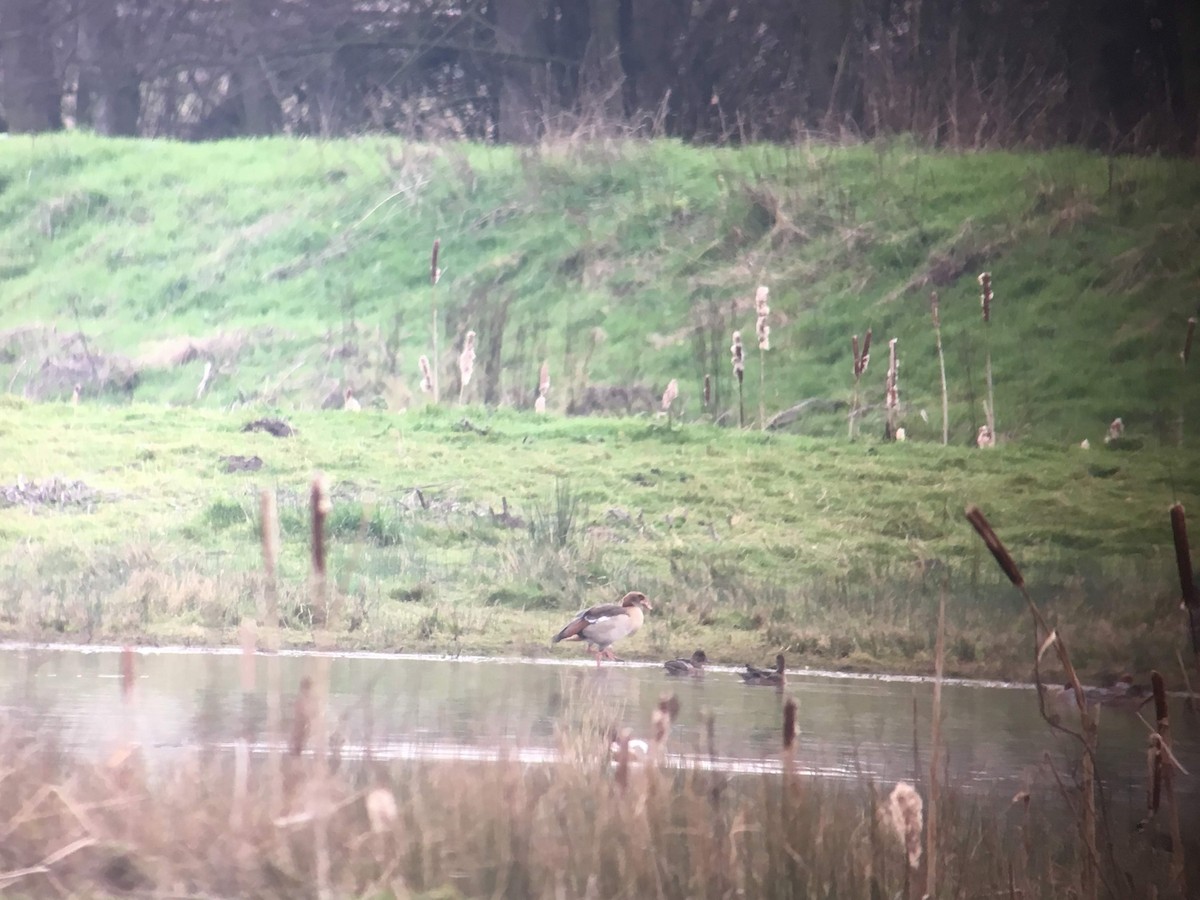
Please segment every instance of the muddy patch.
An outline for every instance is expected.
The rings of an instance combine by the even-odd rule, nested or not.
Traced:
[[[91,487],[82,481],[65,479],[57,476],[41,480],[28,481],[19,476],[14,484],[0,485],[0,507],[23,507],[32,512],[44,509],[59,511],[73,511],[90,512],[96,504],[113,497]]]

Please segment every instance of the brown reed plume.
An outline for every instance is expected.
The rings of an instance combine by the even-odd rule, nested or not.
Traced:
[[[980,509],[972,504],[966,510],[966,517],[994,557],[1002,570],[1025,600],[1034,622],[1034,678],[1040,714],[1051,727],[1071,735],[1081,743],[1083,752],[1080,785],[1082,799],[1079,826],[1085,849],[1085,857],[1082,875],[1082,896],[1087,900],[1096,900],[1099,874],[1099,860],[1096,839],[1095,777],[1095,752],[1097,744],[1097,725],[1059,630],[1050,628],[1043,614],[1030,595],[1018,566]],[[1040,658],[1047,647],[1053,647],[1071,686],[1079,714],[1081,729],[1077,732],[1063,726],[1047,712],[1045,704],[1045,686],[1041,677]]]
[[[890,826],[893,833],[904,849],[909,868],[916,869],[919,865],[922,854],[923,802],[921,797],[914,787],[906,782],[898,782],[890,793],[883,811],[884,819]]]
[[[886,439],[894,441],[897,431],[897,420],[899,409],[898,370],[898,356],[896,346],[899,339],[893,338],[889,341],[889,363],[885,381]]]
[[[930,297],[931,313],[934,330],[940,370],[943,422],[942,437],[944,446],[948,444],[948,391],[940,324],[940,306],[939,295],[937,291],[932,291]],[[931,810],[931,819],[933,814]]]
[[[760,357],[759,423],[760,429],[765,430],[766,426],[765,411],[765,352],[770,349],[770,327],[768,319],[770,311],[769,302],[769,287],[760,285],[757,289],[755,297],[756,319],[756,334]]]
[[[985,327],[984,331],[985,339],[985,368],[988,396],[987,405],[985,411],[986,423],[993,440],[998,437],[995,418],[993,382],[990,346],[990,332],[991,308],[994,298],[992,288],[992,275],[988,272],[983,272],[977,277],[981,288],[981,300],[982,314]]]
[[[431,298],[432,370],[430,378],[432,395],[435,404],[439,402],[440,396],[438,376],[439,346],[439,323],[437,307],[436,288],[440,281],[442,270],[439,266],[440,238],[435,238],[432,248],[430,268]]]
[[[550,375],[549,371],[548,360],[543,360],[539,373],[539,378],[538,395],[535,401],[535,411],[539,413],[545,413],[548,394],[550,387]]]
[[[459,404],[462,405],[466,388],[472,377],[476,358],[475,347],[476,332],[470,329],[465,335],[463,348],[459,356],[460,383]]]
[[[872,330],[867,328],[860,352],[858,334],[852,335],[852,344],[854,387],[853,395],[849,418],[849,438],[853,440],[859,404],[859,384],[869,365]]]
[[[743,389],[745,357],[743,345],[740,331],[735,331],[732,336],[731,353],[731,363],[738,386],[739,410],[739,427],[744,428],[744,402]]]

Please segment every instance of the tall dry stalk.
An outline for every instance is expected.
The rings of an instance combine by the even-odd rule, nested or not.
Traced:
[[[986,381],[988,396],[987,405],[985,411],[986,423],[994,441],[998,435],[996,428],[992,368],[990,348],[990,316],[993,299],[992,278],[990,272],[983,272],[977,277],[981,288],[981,305],[984,324],[985,360]]]
[[[939,362],[941,385],[942,409],[942,441],[944,446],[948,444],[948,391],[943,348],[940,325],[940,306],[938,292],[933,291],[930,297],[932,319]]]
[[[766,429],[765,410],[765,352],[770,349],[770,326],[768,320],[770,309],[768,304],[769,294],[769,287],[760,285],[757,289],[755,298],[756,316],[756,334],[760,356],[759,424],[762,431]]]
[[[548,360],[544,360],[541,365],[539,375],[539,383],[538,394],[535,404],[535,411],[539,413],[545,413],[548,393],[550,386],[550,377],[548,364]]]
[[[1170,517],[1179,578],[1181,589],[1181,599],[1187,615],[1194,662],[1197,672],[1200,673],[1200,597],[1194,580],[1184,506],[1176,502],[1170,509]]]
[[[938,624],[935,645],[935,675],[932,700],[931,744],[928,815],[926,821],[926,879],[924,896],[937,897],[938,838],[938,812],[940,796],[939,771],[942,739],[941,730],[941,699],[944,670],[945,606],[947,587],[944,581],[939,596]]]
[[[898,358],[896,346],[899,339],[893,338],[889,341],[889,363],[885,383],[886,439],[894,440],[897,433],[897,419],[899,411],[898,374]]]
[[[852,336],[852,344],[854,387],[851,407],[849,417],[849,439],[854,440],[855,425],[858,414],[859,400],[859,387],[861,378],[868,368],[870,356],[869,354],[872,332],[868,327],[860,350],[857,333]]]
[[[1197,317],[1190,317],[1187,321],[1184,343],[1180,355],[1183,373],[1185,376],[1193,342],[1197,321]],[[1181,396],[1178,419],[1178,436],[1179,446],[1183,446],[1184,440],[1184,402]],[[1186,384],[1186,377],[1181,379],[1181,386]]]
[[[466,388],[472,378],[476,356],[475,345],[476,333],[472,330],[466,333],[463,348],[459,356],[460,384],[459,405],[463,405]]]
[[[739,427],[744,428],[744,397],[743,390],[745,358],[743,345],[740,331],[735,331],[732,336],[731,353],[731,363],[738,386],[739,418]]]
[[[435,404],[439,402],[440,397],[438,371],[439,355],[439,325],[436,288],[440,280],[442,270],[439,265],[440,238],[435,238],[432,246],[430,272],[431,290],[431,323],[432,345],[432,363],[431,390]]]
[[[1095,755],[1097,744],[1097,722],[1087,703],[1086,697],[1070,658],[1064,641],[1058,630],[1050,628],[1040,609],[1033,601],[1018,566],[979,508],[973,505],[966,508],[966,517],[1010,581],[1023,597],[1034,621],[1034,679],[1041,717],[1053,728],[1071,735],[1081,743],[1083,753],[1080,782],[1081,805],[1079,827],[1085,850],[1084,866],[1081,875],[1081,894],[1084,900],[1093,900],[1097,897],[1099,876],[1099,859],[1096,839],[1095,772]],[[1041,678],[1040,661],[1042,654],[1052,646],[1071,685],[1079,714],[1081,728],[1078,733],[1062,725],[1045,710],[1045,686]]]

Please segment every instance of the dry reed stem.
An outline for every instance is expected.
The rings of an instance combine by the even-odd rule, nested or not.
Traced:
[[[279,621],[277,576],[279,553],[279,533],[276,497],[273,491],[265,489],[260,492],[260,542],[262,550],[265,580],[262,602],[259,611],[260,617],[267,627],[267,645],[269,650],[277,650]]]
[[[422,354],[418,360],[418,364],[421,375],[421,379],[420,388],[423,393],[432,393],[434,388],[433,372],[428,357]]]
[[[768,305],[769,291],[768,286],[758,286],[755,298],[756,316],[756,333],[760,357],[759,423],[761,431],[766,429],[765,405],[765,352],[770,349],[769,303]]]
[[[459,405],[463,404],[465,391],[472,377],[476,358],[475,345],[476,333],[472,330],[466,333],[464,340],[464,345],[459,357],[460,384]]]
[[[430,383],[434,404],[440,403],[440,397],[438,373],[439,353],[439,325],[436,295],[436,287],[440,281],[442,271],[438,264],[440,245],[440,238],[435,238],[432,248],[430,273],[431,287],[431,322],[432,344],[432,366],[426,361],[425,369],[430,370]]]
[[[1179,502],[1170,507],[1170,516],[1177,567],[1181,590],[1181,598],[1189,617],[1193,653],[1200,657],[1200,601],[1194,580],[1186,522],[1185,508]]]
[[[1152,671],[1151,679],[1155,708],[1157,746],[1156,747],[1155,775],[1161,778],[1162,791],[1168,803],[1168,825],[1172,840],[1171,861],[1171,877],[1181,897],[1189,896],[1186,883],[1184,850],[1174,786],[1173,757],[1171,745],[1169,714],[1164,681],[1159,671]],[[1165,753],[1169,760],[1164,766],[1161,756]]]
[[[848,436],[851,441],[854,437],[855,424],[859,409],[859,384],[869,365],[872,332],[869,327],[864,336],[861,351],[857,334],[852,335],[852,347],[854,386],[848,426]]]
[[[711,408],[712,398],[712,380],[710,374],[705,374],[703,386],[703,406],[706,411]]]
[[[940,324],[939,295],[935,290],[930,297],[932,317],[939,363],[942,403],[943,421],[942,438],[943,446],[948,445],[948,390]]]
[[[924,891],[925,896],[938,897],[937,873],[938,855],[938,812],[940,796],[940,786],[938,769],[941,752],[941,699],[944,670],[945,642],[945,605],[947,586],[944,581],[939,596],[938,620],[935,647],[935,673],[931,708],[931,746],[928,813],[926,823],[926,879]]]
[[[885,406],[887,417],[887,439],[894,439],[896,432],[896,420],[899,408],[898,375],[898,356],[896,347],[898,339],[893,337],[889,342],[889,363],[885,381]]]
[[[731,350],[731,365],[738,384],[739,412],[739,427],[744,428],[744,397],[743,392],[744,370],[744,350],[740,331],[734,331],[732,337]]]
[[[1064,639],[1050,627],[1029,593],[1020,570],[980,509],[973,505],[966,508],[966,516],[1007,576],[1021,594],[1034,620],[1034,676],[1040,715],[1051,727],[1072,735],[1081,742],[1083,752],[1081,781],[1082,807],[1079,823],[1086,854],[1086,864],[1082,873],[1081,890],[1084,900],[1096,900],[1099,872],[1099,859],[1096,841],[1095,780],[1095,752],[1097,740],[1096,720],[1088,707],[1085,694],[1071,660]],[[1041,634],[1055,633],[1054,648],[1074,693],[1081,724],[1080,733],[1059,725],[1058,720],[1048,715],[1045,706],[1045,692],[1040,670]]]
[[[994,395],[990,346],[990,315],[993,298],[991,273],[983,272],[977,277],[981,288],[981,302],[983,318],[985,329],[985,369],[988,398],[985,410],[987,425],[994,441],[998,436],[995,419]]]
[[[329,621],[329,604],[326,573],[327,556],[326,543],[326,521],[331,507],[326,479],[322,473],[317,473],[312,480],[310,490],[311,532],[311,597],[312,613],[314,624],[327,625]]]

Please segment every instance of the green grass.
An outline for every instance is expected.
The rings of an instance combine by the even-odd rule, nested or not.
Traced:
[[[240,431],[251,414],[135,405],[121,408],[11,402],[0,408],[0,490],[58,475],[96,491],[86,504],[13,506],[0,522],[0,626],[11,635],[223,642],[244,616],[260,616],[259,491],[276,490],[280,510],[282,607],[289,643],[311,641],[308,594],[308,483],[318,469],[332,482],[331,571],[347,612],[336,639],[343,647],[546,655],[548,638],[575,610],[639,587],[657,604],[644,631],[620,649],[632,658],[681,653],[702,645],[713,659],[732,663],[786,649],[795,664],[927,672],[932,665],[934,606],[944,583],[951,592],[948,667],[954,674],[1028,675],[1028,624],[1020,602],[962,517],[965,503],[980,504],[1025,570],[1038,599],[1066,630],[1079,666],[1089,674],[1170,666],[1180,635],[1167,505],[1200,492],[1200,477],[1184,451],[1166,447],[1127,452],[1054,447],[1029,441],[989,452],[917,442],[888,443],[728,430],[700,424],[672,428],[641,419],[570,419],[504,410],[295,413],[291,439]],[[221,456],[261,456],[261,471],[226,473]],[[498,521],[504,499],[515,522]]]
[[[931,441],[940,435],[940,396],[927,301],[931,286],[941,291],[954,442],[967,443],[982,419],[984,341],[975,275],[985,267],[994,273],[996,302],[991,334],[999,430],[1015,438],[1095,443],[1115,415],[1145,439],[1174,441],[1179,408],[1200,403],[1194,377],[1181,386],[1178,359],[1186,319],[1197,307],[1200,168],[1188,161],[1121,158],[1113,162],[1084,152],[955,154],[925,152],[905,143],[839,148],[817,145],[696,148],[669,141],[547,145],[533,150],[465,145],[423,146],[382,138],[326,142],[279,139],[191,145],[67,135],[7,141],[0,162],[0,363],[0,376],[19,394],[64,398],[80,380],[88,396],[217,407],[239,400],[311,409],[349,383],[363,400],[398,409],[421,403],[416,357],[429,351],[429,252],[434,236],[441,237],[442,384],[457,397],[456,354],[466,329],[480,334],[480,360],[467,399],[530,405],[541,359],[551,361],[551,408],[563,408],[590,383],[647,384],[653,397],[672,376],[680,380],[684,418],[697,416],[703,375],[714,375],[720,410],[733,405],[727,350],[734,327],[752,334],[754,285],[770,284],[774,317],[765,404],[769,414],[811,396],[845,402],[850,396],[849,336],[873,327],[878,351],[862,387],[869,406],[881,402],[887,337],[899,337],[904,424],[911,438]],[[817,415],[797,425],[806,434],[834,434],[845,425],[841,415]],[[746,409],[757,411],[757,352],[749,353]],[[217,369],[207,396],[193,401],[207,357]],[[78,327],[87,335],[87,350],[70,338]],[[39,322],[59,332],[16,330]]]
[[[961,517],[966,502],[980,503],[1026,568],[1042,602],[1065,624],[1084,672],[1172,667],[1179,632],[1166,505],[1197,496],[1190,432],[1200,428],[1200,387],[1178,358],[1199,275],[1200,167],[1180,160],[1108,159],[1083,152],[944,154],[909,145],[696,148],[669,141],[547,144],[533,149],[417,145],[381,138],[328,142],[277,139],[193,145],[61,135],[5,141],[0,170],[0,374],[11,396],[0,402],[0,487],[53,476],[85,482],[47,504],[7,509],[0,524],[0,621],[9,634],[209,641],[227,639],[242,616],[259,614],[258,491],[278,491],[283,545],[281,599],[291,641],[309,641],[312,611],[305,590],[308,479],[322,469],[333,479],[332,568],[348,614],[337,640],[347,646],[468,652],[545,653],[545,640],[573,610],[639,585],[659,602],[650,625],[625,651],[641,657],[704,646],[712,658],[734,662],[779,648],[816,665],[929,670],[933,603],[943,584],[953,593],[949,666],[957,673],[1027,675],[1028,637],[1022,609]],[[713,427],[736,406],[727,353],[733,329],[752,335],[756,284],[771,285],[772,327],[764,403],[768,415],[811,397],[827,402],[778,434]],[[429,250],[439,237],[442,396],[458,397],[456,357],[466,330],[478,332],[478,359],[464,407],[431,408],[418,388],[417,356],[430,351]],[[682,385],[673,418],[569,419],[560,414],[592,385],[641,386],[650,405],[670,377]],[[852,392],[849,337],[871,326],[877,342],[861,393],[868,410],[857,442],[847,442],[844,408]],[[879,442],[887,338],[898,337],[904,444]],[[939,289],[951,400],[951,446],[940,447],[940,397],[927,291]],[[984,343],[991,344],[1001,448],[989,453],[967,447],[982,419]],[[239,429],[262,414],[285,415],[300,431],[286,441]],[[984,340],[975,275],[994,273],[994,319]],[[368,410],[358,417],[317,410],[349,384]],[[542,359],[550,361],[550,416],[530,412]],[[1128,425],[1129,453],[1103,448],[1104,427],[1118,414]],[[746,412],[757,417],[759,353],[748,347]],[[261,456],[259,472],[224,473],[220,456]],[[714,376],[714,410],[699,409],[704,374]],[[206,361],[214,364],[207,393],[195,399]],[[65,404],[76,381],[84,385],[79,409]],[[520,524],[497,521],[505,497]]]

